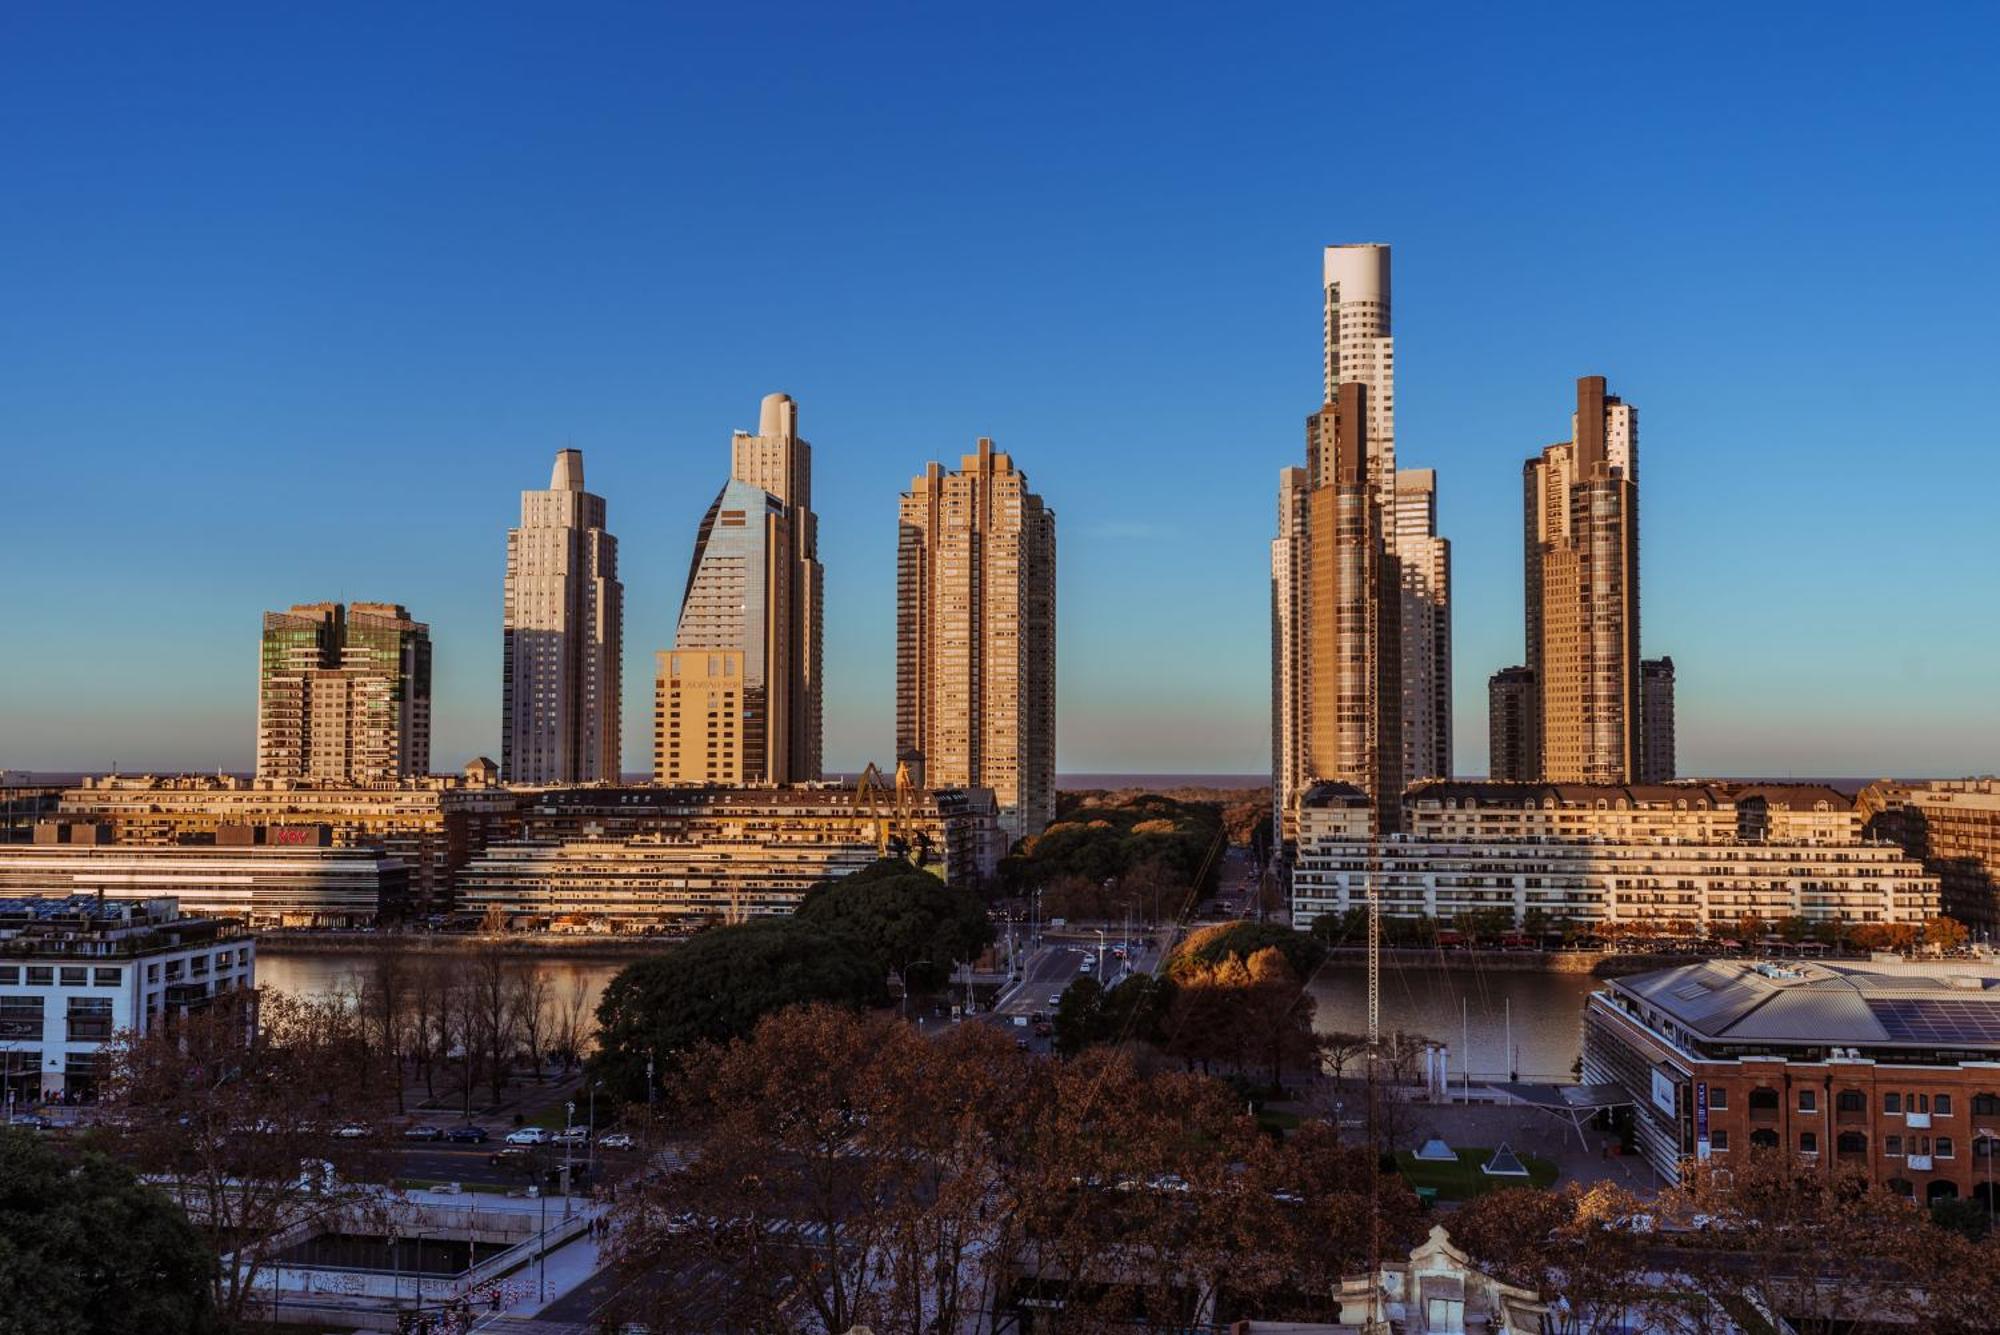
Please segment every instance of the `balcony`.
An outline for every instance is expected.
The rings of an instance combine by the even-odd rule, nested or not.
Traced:
[[[1928,1154],[1909,1154],[1905,1161],[1911,1171],[1927,1172],[1933,1171],[1933,1157]]]
[[[101,1041],[111,1037],[113,1030],[113,1023],[109,1018],[103,1019],[70,1019],[67,1024],[67,1036],[70,1041]]]
[[[1931,1115],[1927,1112],[1909,1112],[1904,1115],[1905,1125],[1909,1128],[1915,1130],[1926,1130],[1931,1128]]]

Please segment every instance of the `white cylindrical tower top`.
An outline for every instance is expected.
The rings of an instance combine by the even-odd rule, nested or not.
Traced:
[[[759,435],[764,437],[785,438],[797,436],[797,407],[790,395],[783,393],[774,393],[765,396],[761,401]]]
[[[1390,246],[1378,243],[1333,244],[1324,248],[1324,287],[1339,286],[1341,302],[1372,301],[1387,305],[1390,300]]]

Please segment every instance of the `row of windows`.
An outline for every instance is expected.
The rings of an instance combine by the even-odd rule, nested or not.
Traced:
[[[1887,1091],[1882,1094],[1882,1112],[1886,1115],[1925,1114],[1943,1117],[1954,1116],[1953,1095],[1945,1092],[1936,1093]],[[1759,1086],[1749,1092],[1749,1108],[1753,1111],[1776,1111],[1779,1106],[1778,1090]],[[1862,1090],[1848,1089],[1836,1093],[1834,1103],[1836,1112],[1863,1112],[1866,1107],[1866,1096]],[[2000,1115],[2000,1096],[1983,1093],[1973,1097],[1972,1110],[1975,1115]],[[1796,1090],[1797,1110],[1802,1113],[1816,1113],[1819,1109],[1817,1088],[1803,1087]],[[1728,1090],[1721,1087],[1710,1087],[1708,1104],[1713,1111],[1728,1108]]]
[[[28,966],[0,965],[0,985],[20,985],[24,979],[28,986],[53,986],[58,985],[65,986],[118,986],[122,978],[122,969],[114,967],[54,966]]]

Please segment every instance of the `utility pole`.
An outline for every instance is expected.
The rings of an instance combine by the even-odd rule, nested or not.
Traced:
[[[571,1195],[573,1140],[571,1134],[573,1127],[574,1101],[565,1103],[564,1162],[562,1176],[562,1187],[564,1195],[564,1221],[569,1220],[571,1212]]]

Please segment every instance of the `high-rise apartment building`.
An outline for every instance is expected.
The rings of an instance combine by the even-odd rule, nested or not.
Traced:
[[[1872,835],[1894,840],[1941,878],[1943,911],[1989,939],[2000,929],[2000,779],[1991,777],[1906,783],[1883,780],[1868,786],[1858,798]]]
[[[1368,793],[1386,830],[1398,820],[1397,799],[1405,777],[1448,774],[1451,740],[1449,544],[1437,534],[1435,473],[1396,468],[1389,248],[1381,245],[1328,246],[1323,255],[1324,343],[1323,411],[1311,420],[1308,467],[1281,472],[1278,535],[1272,547],[1273,645],[1273,801],[1280,832],[1289,840],[1295,832],[1297,802],[1316,781],[1346,781]],[[1344,431],[1352,448],[1345,467],[1360,489],[1341,483],[1334,461]]]
[[[1526,622],[1528,661],[1539,690],[1540,780],[1570,783],[1629,783],[1637,780],[1641,761],[1639,549],[1637,409],[1608,394],[1603,376],[1579,379],[1571,440],[1549,446],[1524,466],[1524,509],[1526,544]]]
[[[1521,665],[1500,670],[1489,678],[1489,778],[1494,781],[1529,782],[1539,777],[1540,764],[1536,752],[1539,736],[1536,717],[1540,700],[1532,670]]]
[[[701,523],[673,648],[658,655],[655,696],[654,773],[659,783],[786,784],[818,779],[821,762],[822,571],[816,557],[816,519],[810,507],[811,448],[797,433],[797,406],[788,395],[773,394],[762,401],[758,434],[736,432],[732,439],[732,473]]]
[[[411,620],[406,609],[393,603],[303,604],[264,616],[260,662],[257,770],[258,780],[310,780],[364,784],[390,783],[428,773],[430,756],[431,652],[427,626]]]
[[[557,453],[548,490],[521,492],[521,525],[509,532],[504,588],[502,773],[509,783],[534,784],[617,781],[620,776],[622,586],[617,577],[616,540],[607,531],[604,498],[585,491],[582,452],[566,448]]]
[[[1451,684],[1450,543],[1437,534],[1437,487],[1434,469],[1404,469],[1396,472],[1394,530],[1401,591],[1400,624],[1402,671],[1403,778],[1405,782],[1451,776]]]
[[[1339,386],[1335,399],[1307,420],[1307,470],[1287,469],[1281,479],[1281,534],[1273,549],[1274,651],[1279,669],[1292,672],[1276,682],[1276,714],[1281,723],[1273,782],[1284,837],[1294,835],[1298,799],[1317,781],[1347,782],[1368,795],[1384,830],[1396,829],[1403,763],[1400,579],[1384,537],[1388,522],[1368,447],[1368,387],[1358,381]]]
[[[1039,833],[1053,819],[1055,798],[1055,518],[1008,455],[983,438],[953,473],[933,461],[900,500],[898,557],[897,754],[921,788],[991,788],[1002,828],[1010,840]]]
[[[1671,657],[1641,660],[1641,738],[1640,783],[1664,783],[1676,778],[1675,708],[1675,669]]]

